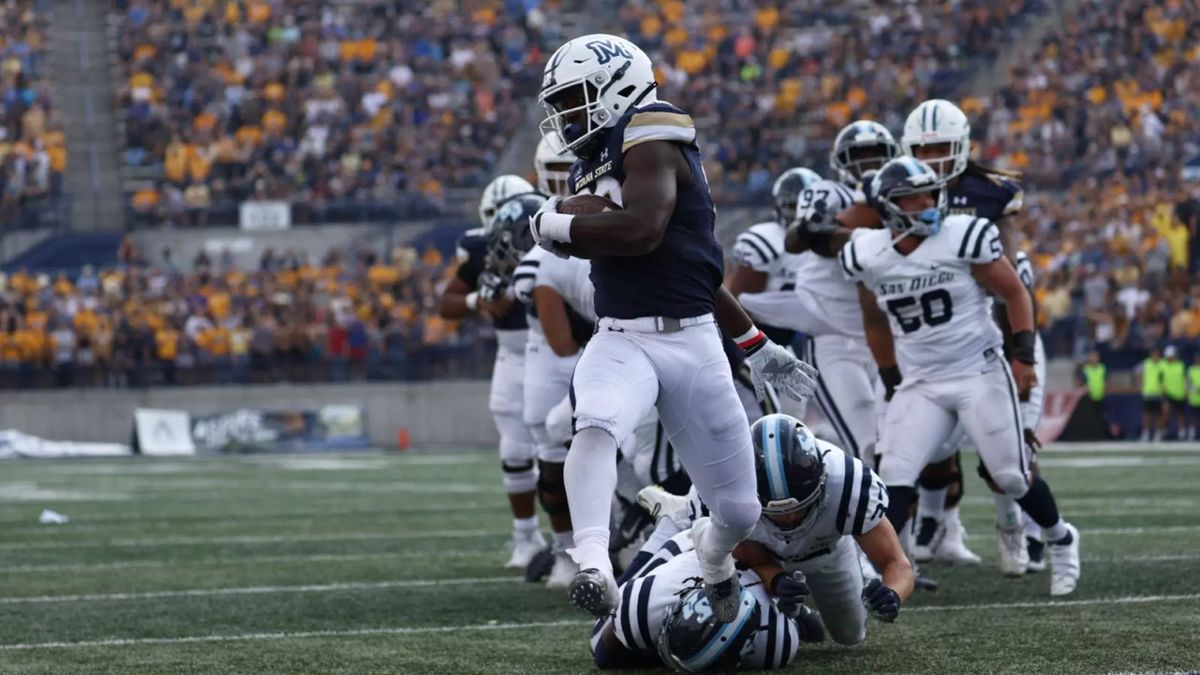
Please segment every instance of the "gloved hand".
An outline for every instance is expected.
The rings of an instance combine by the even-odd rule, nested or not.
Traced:
[[[530,229],[534,240],[537,245],[561,258],[569,258],[570,254],[564,246],[550,237],[543,229],[543,220],[547,214],[557,214],[557,208],[562,199],[558,196],[550,196],[534,215],[530,217]]]
[[[770,383],[776,390],[799,402],[804,402],[813,396],[817,385],[817,370],[781,346],[767,339],[762,346],[747,354],[745,361],[751,372],[751,377],[758,400],[762,401],[766,395],[766,384]]]
[[[803,573],[799,571],[795,571],[789,574],[778,574],[772,582],[771,594],[776,597],[779,610],[788,617],[794,618],[799,614],[806,597],[810,592]]]
[[[897,617],[900,607],[900,600],[897,593],[878,579],[873,579],[864,589],[862,593],[862,599],[864,606],[876,619],[887,622],[893,622]]]
[[[880,378],[885,388],[885,401],[890,402],[902,381],[902,374],[897,366],[886,367],[879,369]]]

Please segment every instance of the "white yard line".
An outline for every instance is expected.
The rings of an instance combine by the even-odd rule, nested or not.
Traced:
[[[393,580],[373,582],[353,582],[284,586],[231,587],[223,588],[121,593],[0,597],[0,605],[56,603],[71,603],[217,596],[297,593],[314,593],[397,588],[515,583],[522,581],[524,577],[512,576],[493,577]]]
[[[335,541],[361,541],[427,539],[451,539],[492,536],[499,536],[506,533],[489,530],[446,530],[423,532],[360,532],[301,535],[242,535],[142,538],[117,538],[100,541],[66,541],[8,542],[0,544],[0,550],[48,550],[83,548],[136,548],[183,545],[289,543]]]
[[[0,645],[0,651],[82,648],[116,646],[120,647],[215,642],[256,641],[340,637],[450,633],[469,631],[516,630],[537,628],[584,627],[593,623],[585,620],[559,620],[538,622],[517,622],[408,627],[381,627],[341,630],[249,633],[220,635],[189,636],[170,638],[111,638],[87,641],[65,642],[20,643]],[[905,614],[912,613],[997,610],[1035,608],[1066,608],[1079,606],[1137,604],[1161,602],[1182,602],[1200,599],[1200,594],[1135,596],[1073,600],[1041,601],[914,607],[903,610]]]
[[[1077,453],[1081,454],[1102,453],[1124,453],[1133,454],[1178,452],[1183,453],[1193,453],[1200,452],[1200,442],[1169,442],[1147,443],[1132,441],[1117,441],[1113,442],[1087,442],[1051,443],[1038,452],[1059,453]]]

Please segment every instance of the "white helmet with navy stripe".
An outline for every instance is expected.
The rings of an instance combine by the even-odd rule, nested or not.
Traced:
[[[966,171],[970,153],[970,124],[965,114],[958,106],[944,99],[931,99],[920,104],[908,117],[905,123],[901,141],[904,152],[927,163],[946,181]],[[937,151],[931,150],[921,151],[922,146],[937,146]]]
[[[517,195],[535,192],[534,187],[526,180],[518,175],[508,174],[495,177],[484,189],[480,199],[479,212],[482,228],[485,233],[490,231],[491,224],[499,206],[507,200]]]
[[[651,60],[640,48],[624,38],[606,34],[591,34],[571,40],[555,51],[545,66],[539,100],[546,112],[546,117],[541,124],[542,133],[558,133],[564,149],[584,158],[592,157],[602,145],[600,132],[615,125],[629,109],[655,101],[656,80]]]
[[[751,432],[756,461],[757,489],[763,515],[783,531],[798,530],[815,521],[825,496],[826,474],[823,455],[811,430],[797,418],[784,414],[772,414],[761,417],[752,425]]]
[[[869,120],[856,120],[845,127],[837,134],[830,156],[830,165],[835,171],[841,182],[852,187],[859,185],[865,172],[879,169],[887,162],[900,154],[900,149],[891,133],[882,124]]]
[[[777,222],[786,226],[795,216],[798,201],[801,193],[815,183],[821,180],[820,176],[815,172],[805,167],[794,167],[786,170],[776,179],[772,187],[772,196]]]
[[[945,181],[927,163],[904,155],[887,163],[873,178],[870,192],[877,208],[881,211],[883,223],[895,233],[903,235],[932,236],[939,231],[946,209],[946,198]],[[899,198],[926,192],[932,193],[933,201],[932,206],[909,210],[899,204]]]
[[[663,663],[676,672],[696,673],[709,671],[732,672],[737,669],[745,647],[761,626],[763,609],[755,596],[743,586],[740,590],[738,611],[733,621],[726,623],[716,623],[706,593],[699,587],[683,593],[676,605],[668,612],[658,637],[658,654]]]

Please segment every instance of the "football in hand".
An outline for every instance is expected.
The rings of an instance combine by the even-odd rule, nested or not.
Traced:
[[[622,208],[614,202],[602,196],[590,194],[580,194],[568,198],[557,204],[557,212],[570,215],[589,215],[602,213],[611,210],[618,210]]]

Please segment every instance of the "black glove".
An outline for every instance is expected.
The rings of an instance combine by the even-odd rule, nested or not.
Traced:
[[[490,302],[495,302],[505,291],[508,285],[507,280],[499,274],[489,270],[485,270],[479,277],[477,284],[480,299]]]
[[[804,574],[798,570],[789,574],[785,573],[776,575],[772,583],[772,594],[776,596],[778,609],[786,616],[794,617],[798,615],[806,597],[810,591],[806,583]]]
[[[893,622],[897,616],[900,608],[900,600],[897,593],[889,587],[884,585],[879,579],[873,579],[864,589],[862,593],[862,599],[864,606],[876,619],[887,622]]]
[[[902,381],[902,375],[897,365],[885,368],[878,369],[881,380],[885,387],[885,401],[891,402],[896,390]]]

